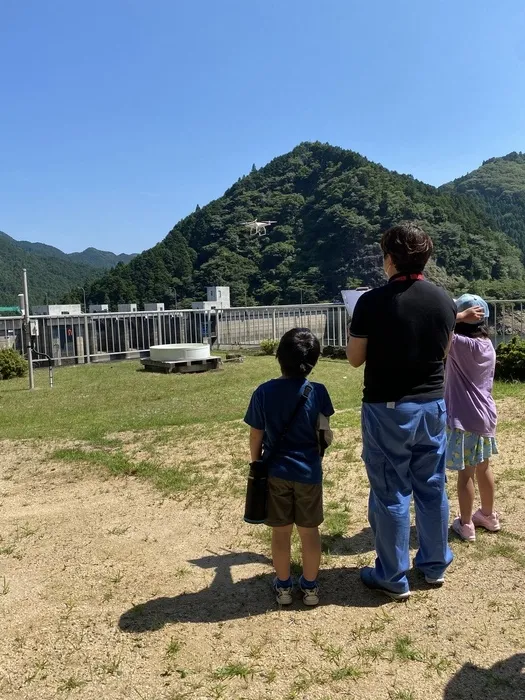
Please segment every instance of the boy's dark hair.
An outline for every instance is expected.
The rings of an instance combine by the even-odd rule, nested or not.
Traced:
[[[490,337],[489,335],[488,326],[483,322],[479,324],[470,324],[462,322],[458,322],[455,327],[455,333],[461,335],[472,338],[481,338],[486,339]]]
[[[387,230],[382,236],[381,245],[384,257],[389,254],[393,264],[400,273],[419,273],[423,271],[433,251],[433,242],[429,235],[416,225],[411,223],[402,223]]]
[[[316,336],[307,328],[294,328],[285,333],[281,339],[276,353],[283,375],[289,378],[299,378],[308,376],[318,361],[320,354],[320,343]]]

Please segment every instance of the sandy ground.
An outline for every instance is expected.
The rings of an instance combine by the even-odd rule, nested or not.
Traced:
[[[525,698],[525,471],[523,461],[525,437],[512,428],[513,407],[506,401],[507,422],[500,436],[501,457],[495,464],[504,530],[500,535],[481,535],[473,546],[454,541],[455,560],[443,589],[431,591],[416,573],[410,573],[414,595],[407,604],[392,603],[360,586],[357,567],[373,562],[372,540],[366,519],[366,480],[358,460],[359,444],[355,431],[344,431],[327,461],[326,502],[343,506],[350,517],[346,536],[327,539],[322,575],[323,605],[306,610],[299,599],[290,609],[278,610],[270,593],[271,569],[268,559],[268,539],[263,529],[242,524],[243,427],[234,424],[220,446],[207,429],[168,431],[159,442],[150,434],[121,436],[123,449],[136,458],[159,457],[181,468],[187,462],[218,473],[216,482],[181,497],[167,498],[136,477],[108,477],[103,471],[51,459],[57,444],[0,441],[0,698],[42,700],[65,697],[99,700],[175,700],[179,698],[292,699],[350,698],[414,700],[470,698]],[[451,489],[452,510],[456,499]]]

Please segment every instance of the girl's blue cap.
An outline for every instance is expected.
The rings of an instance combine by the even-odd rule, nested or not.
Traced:
[[[490,316],[488,304],[482,297],[472,294],[465,294],[455,300],[458,312],[466,311],[466,309],[478,306],[483,308],[484,314],[484,318],[486,319]],[[474,325],[480,322],[473,321],[475,322],[468,322]]]

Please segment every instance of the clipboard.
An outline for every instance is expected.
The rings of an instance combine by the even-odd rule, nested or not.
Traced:
[[[349,315],[352,316],[357,302],[360,296],[370,290],[370,288],[360,288],[353,290],[343,290],[341,293],[343,300],[345,306]]]

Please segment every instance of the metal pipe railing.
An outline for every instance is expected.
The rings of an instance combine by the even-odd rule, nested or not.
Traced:
[[[149,312],[109,312],[68,316],[30,316],[31,320],[37,324],[38,334],[33,340],[36,353],[52,357],[54,365],[137,358],[148,353],[152,345],[164,343],[188,343],[209,342],[214,338],[215,347],[240,346],[244,347],[257,346],[265,339],[278,339],[293,326],[308,326],[319,338],[322,345],[343,346],[346,341],[346,328],[350,317],[342,304],[295,304],[284,306],[241,307],[214,311],[206,310],[173,310]],[[525,300],[489,300],[490,316],[488,322],[491,339],[496,346],[514,336],[525,337]],[[19,317],[0,317],[0,347],[8,345],[23,353],[23,319]]]

